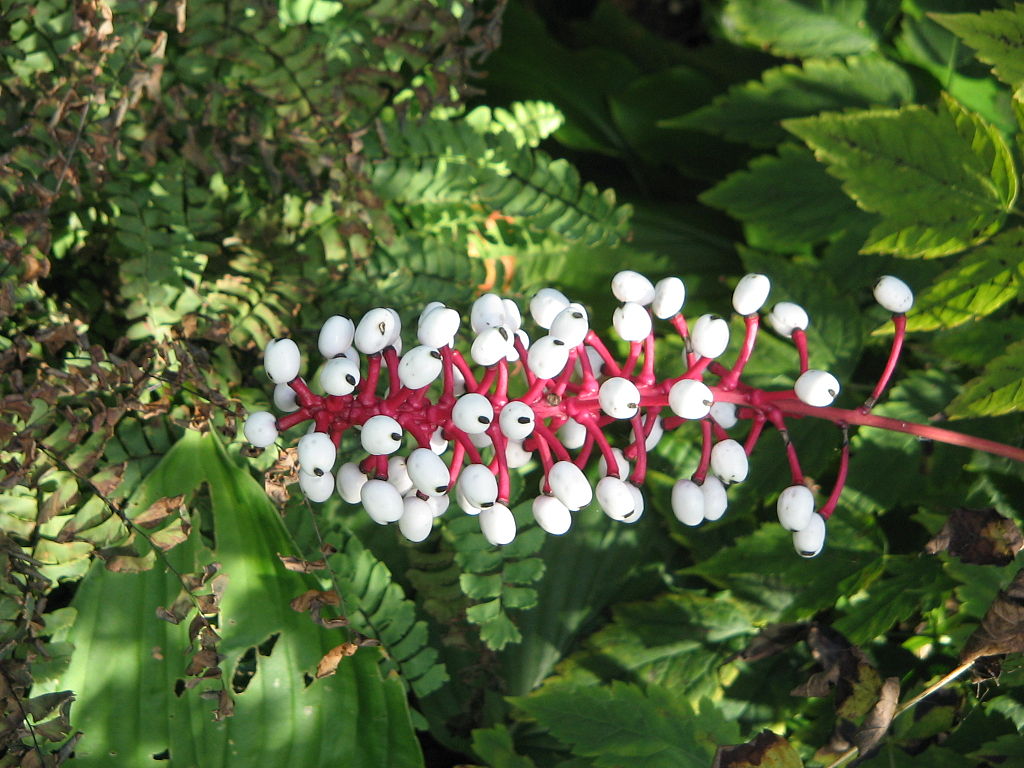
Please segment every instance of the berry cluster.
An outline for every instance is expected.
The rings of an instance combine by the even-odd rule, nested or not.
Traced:
[[[618,360],[590,327],[587,310],[552,288],[541,289],[529,302],[530,316],[544,334],[530,342],[517,304],[489,293],[475,301],[469,318],[474,337],[468,351],[474,370],[455,344],[462,319],[457,311],[434,301],[419,316],[416,346],[402,353],[400,316],[390,308],[371,309],[358,323],[337,315],[324,322],[317,345],[324,360],[317,379],[323,395],[315,394],[300,376],[301,355],[294,340],[270,341],[264,355],[266,372],[275,385],[274,404],[285,416],[256,411],[245,421],[244,435],[256,447],[270,446],[282,431],[311,420],[311,430],[297,442],[300,485],[309,500],[323,502],[336,491],[347,503],[360,504],[378,524],[396,522],[406,538],[421,542],[430,532],[435,518],[446,513],[452,491],[461,510],[479,517],[482,533],[495,546],[512,542],[517,526],[509,507],[510,471],[538,458],[544,473],[532,510],[538,525],[553,535],[569,530],[573,513],[596,500],[608,518],[634,524],[644,513],[643,485],[648,455],[665,432],[694,421],[701,431],[702,449],[698,470],[675,483],[670,500],[677,520],[691,526],[721,518],[728,506],[727,487],[747,478],[749,458],[767,424],[783,435],[793,482],[779,496],[777,512],[798,553],[809,558],[822,550],[827,520],[835,508],[845,479],[849,453],[845,438],[836,487],[819,508],[786,431],[786,418],[829,409],[841,386],[829,372],[808,368],[807,313],[795,303],[778,302],[764,318],[774,331],[794,343],[801,371],[792,390],[770,392],[745,385],[740,378],[754,348],[771,282],[765,275],[748,274],[738,282],[731,301],[746,325],[739,354],[730,367],[717,362],[730,343],[728,320],[706,313],[689,325],[681,311],[687,294],[680,278],[668,277],[655,284],[634,271],[622,271],[612,279],[612,292],[620,303],[612,318],[616,334],[630,345],[626,360]],[[901,280],[886,275],[875,286],[876,301],[893,313],[896,330],[888,364],[861,413],[867,413],[884,390],[900,352],[913,293]],[[685,372],[673,378],[656,378],[653,318],[667,321],[683,339]],[[343,433],[357,428],[366,459],[335,468]],[[600,479],[593,488],[583,471],[596,450]],[[606,428],[616,421],[628,425],[618,447]],[[751,422],[742,443],[728,435],[741,420]],[[408,434],[415,448],[400,456]]]

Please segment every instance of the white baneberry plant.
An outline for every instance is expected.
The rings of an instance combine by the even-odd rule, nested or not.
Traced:
[[[323,502],[336,492],[346,503],[359,504],[377,524],[397,523],[402,535],[414,542],[426,539],[436,519],[447,513],[452,492],[462,512],[478,516],[482,533],[493,546],[513,542],[517,525],[510,509],[510,472],[536,458],[544,471],[532,512],[538,525],[553,536],[571,528],[573,514],[595,501],[610,519],[630,525],[642,518],[648,455],[664,433],[694,424],[702,448],[697,470],[676,482],[670,498],[676,520],[689,527],[720,519],[728,509],[728,487],[747,478],[751,457],[768,426],[783,436],[790,477],[778,500],[778,516],[801,556],[812,557],[823,551],[827,522],[838,506],[849,466],[848,426],[871,425],[1023,459],[1021,450],[933,427],[888,419],[870,413],[894,374],[906,332],[906,312],[914,305],[911,289],[895,276],[882,276],[873,292],[878,303],[893,314],[894,333],[887,363],[863,406],[849,411],[832,406],[842,386],[831,372],[809,368],[807,311],[792,302],[778,302],[765,315],[768,325],[795,347],[799,372],[791,389],[768,391],[744,383],[742,375],[754,351],[771,285],[768,276],[750,273],[739,281],[732,298],[733,309],[743,318],[744,332],[736,359],[729,366],[720,360],[730,343],[730,325],[725,317],[705,313],[689,324],[682,311],[687,291],[680,278],[668,277],[655,284],[635,271],[622,271],[612,279],[612,294],[622,303],[613,311],[613,330],[629,346],[625,359],[618,359],[590,326],[587,310],[553,288],[542,289],[529,302],[529,313],[539,330],[532,343],[516,304],[491,293],[479,297],[470,311],[471,340],[459,350],[460,313],[435,301],[420,314],[415,345],[402,352],[401,320],[392,308],[373,308],[356,323],[339,315],[326,320],[317,345],[325,360],[318,378],[323,395],[315,394],[301,376],[301,352],[291,339],[274,340],[265,347],[264,362],[281,416],[262,411],[251,413],[243,428],[246,439],[256,447],[272,446],[283,431],[309,421],[311,430],[298,441],[299,484],[310,501]],[[797,447],[788,438],[787,419],[808,416],[829,420],[841,427],[843,438],[836,483],[820,503],[801,468]],[[655,319],[666,321],[684,342],[684,373],[660,378],[655,371]],[[365,457],[348,457],[336,471],[343,434],[357,429]],[[628,440],[616,440],[606,428],[616,422],[628,423]],[[584,471],[594,459],[601,477],[593,487]]]

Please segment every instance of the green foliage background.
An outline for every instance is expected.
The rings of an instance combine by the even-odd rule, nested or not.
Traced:
[[[237,433],[243,412],[270,402],[259,351],[270,338],[287,334],[311,350],[323,318],[394,305],[408,321],[431,299],[462,308],[490,288],[519,300],[552,283],[587,305],[599,329],[610,325],[609,277],[623,267],[687,280],[689,313],[721,310],[745,269],[772,275],[774,300],[797,300],[811,312],[811,362],[840,376],[846,407],[862,403],[886,357],[886,314],[869,300],[876,275],[898,273],[918,291],[907,352],[881,414],[913,421],[953,419],[958,430],[1020,446],[1024,423],[1024,265],[1019,191],[1024,145],[1024,5],[946,0],[730,0],[697,4],[593,2],[571,18],[559,4],[426,0],[136,1],[0,0],[0,563],[0,765],[353,766],[710,766],[717,747],[749,741],[767,728],[786,737],[765,747],[777,766],[827,765],[870,728],[892,678],[906,699],[957,666],[971,638],[995,636],[987,611],[1008,586],[1019,565],[972,564],[924,549],[955,508],[990,508],[1019,524],[1024,474],[1014,462],[867,428],[855,433],[849,483],[820,558],[801,561],[773,517],[786,466],[781,445],[766,440],[722,522],[684,531],[667,504],[672,481],[695,467],[695,435],[685,430],[665,438],[651,464],[647,515],[636,527],[611,524],[598,509],[583,510],[567,537],[547,537],[530,519],[531,473],[515,480],[520,535],[511,547],[490,549],[472,518],[451,516],[420,546],[335,500],[313,508],[294,492],[292,455],[273,449],[253,456]],[[1020,650],[1005,638],[1024,632],[1024,619],[1011,611],[1001,640],[970,670],[980,683],[952,685],[897,719],[865,766],[997,765],[1020,760],[1024,707]],[[839,434],[828,423],[791,425],[807,474],[827,490],[835,475]],[[763,334],[748,372],[750,383],[775,389],[793,382],[793,350]],[[350,642],[334,676],[314,676],[322,656]],[[664,364],[678,366],[679,345],[665,338]]]

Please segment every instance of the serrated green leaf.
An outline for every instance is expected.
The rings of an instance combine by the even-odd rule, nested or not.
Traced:
[[[761,79],[735,86],[708,105],[687,115],[661,122],[662,126],[698,129],[757,147],[772,147],[787,137],[780,124],[785,119],[813,115],[824,111],[884,106],[897,107],[913,100],[913,85],[905,70],[881,56],[871,55],[834,59],[809,59],[800,66],[789,64],[765,71]]]
[[[500,724],[491,728],[485,729],[477,729],[472,732],[472,748],[475,754],[490,768],[536,768],[536,764],[530,759],[516,753],[511,734],[506,726]]]
[[[786,121],[785,128],[806,141],[832,174],[843,180],[844,189],[863,209],[883,215],[864,247],[864,252],[888,252],[907,257],[935,257],[955,253],[987,239],[998,229],[1017,197],[1017,183],[1012,156],[1001,134],[975,114],[970,114],[947,98],[937,112],[915,106],[897,110],[877,110],[847,114],[830,114]]]
[[[998,78],[1017,89],[1024,81],[1024,6],[1018,3],[1013,9],[997,10],[986,10],[979,13],[946,14],[936,13],[930,14],[931,18],[954,33],[973,49],[978,59],[990,65]]]
[[[614,681],[610,686],[564,687],[546,690],[540,694],[514,699],[514,704],[536,719],[557,738],[569,744],[576,755],[593,759],[594,765],[610,768],[705,768],[710,764],[716,741],[728,739],[730,733],[739,733],[735,725],[714,712],[698,713],[688,706],[674,703],[665,690],[657,686],[648,686],[646,693],[637,686]]]
[[[725,18],[747,42],[763,47],[780,57],[804,57],[858,54],[875,49],[877,45],[876,37],[865,21],[867,6],[866,0],[774,0],[770,3],[759,0],[730,0],[725,10]]]
[[[985,368],[981,375],[968,383],[961,392],[946,409],[946,413],[953,419],[981,416],[995,416],[1024,410],[1024,339],[1008,346],[1005,353],[991,361]]]
[[[755,159],[746,170],[734,173],[699,197],[702,202],[724,210],[748,227],[748,240],[753,245],[783,250],[824,240],[848,226],[853,219],[865,216],[844,193],[838,180],[828,174],[811,153],[800,147],[788,143],[779,146],[779,156],[765,155]]]
[[[916,297],[915,304],[907,319],[907,331],[927,331],[954,327],[979,320],[995,311],[1018,294],[1018,281],[1017,270],[1024,247],[1024,229],[1017,228],[1000,234],[988,243],[963,257],[956,266],[941,275],[927,288]]]

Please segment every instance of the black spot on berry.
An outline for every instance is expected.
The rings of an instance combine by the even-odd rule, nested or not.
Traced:
[[[443,494],[447,491],[448,487],[447,485],[440,485],[435,488],[435,492],[439,494]]]
[[[345,380],[350,384],[354,386],[356,384],[356,380],[354,376],[352,374],[348,374],[347,376],[346,374]]]
[[[392,433],[391,436],[392,440],[399,442],[401,439],[401,434],[399,433]]]
[[[498,327],[498,331],[502,338],[507,341],[509,337],[508,333],[506,329],[502,327]]]
[[[582,313],[577,311],[572,313],[572,317],[575,319],[580,319],[584,318]]]
[[[523,424],[527,424],[531,422],[531,421],[530,417],[522,416],[517,419],[518,423]]]
[[[313,474],[318,477],[322,477],[324,475],[324,471],[320,468],[318,467],[313,469]]]
[[[566,345],[564,341],[560,339],[554,339],[553,344],[557,346],[561,346]]]
[[[440,360],[442,357],[439,351],[435,350],[432,350],[429,355],[435,359]]]
[[[478,418],[478,422],[482,424],[488,424],[490,423],[490,419],[488,417],[484,416],[479,416]]]
[[[494,502],[487,502],[480,505],[483,509],[489,508],[493,506]]]
[[[377,327],[380,334],[384,335],[386,331],[386,323],[382,321],[382,322],[379,323]]]

